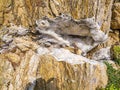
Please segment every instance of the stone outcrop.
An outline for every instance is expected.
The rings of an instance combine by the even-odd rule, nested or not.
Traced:
[[[20,24],[25,26],[29,26],[29,28],[34,29],[35,20],[44,16],[53,17],[60,15],[58,14],[61,13],[66,13],[72,15],[75,19],[88,18],[95,16],[95,20],[103,27],[101,27],[103,31],[105,31],[109,30],[111,17],[111,9],[113,0],[85,0],[87,1],[81,0],[16,0],[1,0],[0,3],[0,24],[3,25],[9,25],[10,21],[11,22],[15,24],[20,25]]]
[[[120,29],[120,2],[116,2],[118,3],[114,3],[113,8],[112,15],[111,28],[114,29]]]
[[[111,29],[120,29],[119,24],[119,3],[115,3],[113,9],[112,18],[111,22],[111,10],[114,0],[0,0],[0,28],[2,28],[2,34],[0,31],[0,90],[95,90],[103,88],[107,85],[108,78],[106,72],[106,66],[101,62],[97,62],[99,61],[97,55],[99,52],[95,55],[98,61],[91,60],[85,57],[87,51],[88,57],[91,58],[93,53],[104,47],[107,47],[112,45],[119,41],[119,31],[114,31],[113,33],[109,33],[110,27],[110,21],[111,23]],[[91,34],[88,30],[87,34],[85,33],[80,36],[85,36],[85,38],[76,36],[82,33],[80,32],[74,32],[73,27],[69,27],[72,31],[75,38],[69,37],[69,41],[73,43],[73,47],[67,47],[61,46],[57,47],[53,41],[51,46],[50,43],[45,43],[44,41],[50,42],[51,38],[50,38],[45,35],[40,34],[40,31],[36,33],[35,30],[36,25],[35,21],[45,16],[53,20],[57,16],[62,13],[69,15],[73,17],[77,24],[79,20],[88,18],[95,17],[95,21],[96,25],[93,24],[95,31],[97,24],[100,28],[96,31],[98,31],[96,35],[92,31],[92,38],[86,38],[89,33]],[[103,44],[94,41],[100,41],[94,39],[101,34],[98,33],[102,31],[102,35],[100,36],[100,40],[104,38],[104,36],[109,34],[109,40],[103,43],[104,39],[102,42]],[[103,59],[103,55],[106,58],[110,58],[102,53],[102,58],[99,55],[99,59]],[[9,27],[11,23],[16,24],[10,29]],[[22,25],[28,28],[23,28],[17,25]],[[42,40],[43,42],[45,45],[40,44]],[[84,30],[89,28],[85,26]],[[67,39],[68,37],[61,37]],[[7,28],[2,26],[8,26]],[[70,33],[67,30],[66,33]],[[39,39],[35,38],[39,36]],[[78,43],[76,45],[74,41]],[[68,25],[72,26],[72,24]],[[42,35],[42,39],[40,39],[41,37]],[[110,52],[106,52],[106,54],[108,53]],[[119,55],[115,56],[118,57]],[[115,1],[118,2],[118,0]],[[104,50],[101,51],[104,52]]]
[[[18,37],[14,39],[14,47],[9,46],[11,49],[6,52],[2,54],[0,54],[0,89],[3,90],[52,90],[95,90],[98,88],[103,88],[106,86],[107,82],[106,66],[102,63],[88,59],[79,55],[74,54],[67,50],[63,48],[51,48],[39,47],[37,43],[32,41],[27,37],[22,36],[24,37]]]
[[[110,47],[106,47],[108,48],[103,48],[94,53],[92,57],[93,60],[111,60],[110,51]]]
[[[1,48],[5,48],[8,46],[13,46],[14,48],[13,40],[15,44],[16,43],[14,39],[16,37],[26,36],[31,37],[32,40],[35,40],[36,37],[36,41],[40,44],[39,45],[47,46],[48,47],[52,46],[53,47],[58,47],[62,46],[64,47],[68,46],[68,47],[72,48],[76,47],[78,51],[79,48],[83,53],[86,53],[92,49],[96,46],[108,40],[108,34],[105,34],[102,30],[101,32],[100,26],[94,19],[96,18],[92,17],[94,18],[88,18],[84,19],[76,20],[66,14],[61,14],[63,15],[60,15],[55,18],[50,19],[52,18],[45,17],[41,19],[37,20],[36,21],[37,26],[35,28],[36,33],[33,33],[28,29],[24,27],[11,24],[11,26],[9,27],[5,27],[0,31],[1,35],[0,34],[0,39],[4,44],[0,46],[4,46]],[[24,45],[26,44],[28,43],[24,43]]]
[[[116,44],[116,43],[120,41],[119,35],[120,37],[119,32],[118,30],[113,31],[115,32],[110,32],[109,35],[109,39],[105,42],[101,44],[98,45],[87,53],[87,57],[90,58],[92,58],[93,54],[99,50],[103,48],[111,47],[111,46]]]
[[[54,34],[58,33],[57,34],[67,35],[66,36],[70,35],[74,36],[78,36],[81,37],[79,36],[88,37],[92,37],[93,40],[97,42],[101,42],[106,41],[108,37],[106,33],[106,36],[105,33],[100,30],[101,26],[95,21],[95,17],[83,19],[78,20],[74,20],[71,16],[69,16],[66,14],[62,14],[58,16],[57,17],[52,19],[50,17],[50,19],[47,17],[41,19],[36,21],[37,26],[36,29],[37,30],[41,33],[44,34],[50,35],[55,37],[56,36],[56,39],[60,38],[60,37]],[[53,34],[53,32],[54,32],[56,33]],[[61,42],[63,41],[61,40],[60,40]]]

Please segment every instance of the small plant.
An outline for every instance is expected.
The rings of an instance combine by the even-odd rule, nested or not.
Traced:
[[[108,84],[105,89],[101,89],[104,90],[120,90],[120,70],[118,69],[119,70],[115,70],[112,66],[112,65],[107,62],[105,62],[105,63],[107,67],[108,80]]]
[[[120,45],[116,45],[112,48],[113,58],[118,65],[120,65]]]
[[[113,83],[110,87],[106,88],[106,90],[120,90],[120,88],[116,88]]]

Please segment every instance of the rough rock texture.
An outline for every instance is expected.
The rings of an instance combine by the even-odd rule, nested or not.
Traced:
[[[60,12],[61,13],[71,14],[71,16],[72,16],[76,19],[86,18],[95,16],[96,21],[101,25],[101,30],[106,31],[104,32],[109,31],[110,27],[111,15],[111,10],[113,2],[113,0],[16,0],[0,0],[0,25],[7,25],[9,26],[11,22],[18,25],[22,24],[23,26],[27,26],[31,29],[30,30],[34,31],[35,23],[34,24],[35,20],[36,20],[44,16],[53,17],[58,16]],[[111,40],[108,41],[110,41],[109,44],[110,45],[112,44]],[[113,38],[114,42],[117,42],[114,40]],[[105,45],[101,45],[99,46],[103,46]],[[117,1],[119,0],[115,0]],[[1,44],[1,40],[0,42]]]
[[[104,31],[109,30],[111,17],[111,9],[113,0],[0,0],[0,24],[3,25],[9,25],[9,21],[10,22],[17,24],[21,24],[25,26],[30,26],[32,28],[34,27],[34,23],[36,19],[43,17],[43,16],[54,17],[58,15],[60,14],[58,13],[65,13],[70,14],[76,19],[85,18],[95,16],[97,23],[98,21],[101,26],[102,24],[102,30]]]
[[[87,55],[88,58],[92,58],[93,54],[99,50],[103,48],[111,47],[111,46],[116,44],[116,43],[120,41],[120,37],[119,32],[118,30],[113,31],[115,32],[110,32],[109,35],[109,39],[105,42],[101,44],[98,45],[88,52]]]
[[[102,87],[102,88],[106,86],[107,82],[106,66],[102,63],[88,59],[79,55],[74,54],[62,48],[48,48],[38,47],[37,43],[33,42],[29,39],[26,40],[25,37],[20,37],[22,38],[17,37],[19,38],[15,38],[14,43],[15,47],[8,51],[3,53],[4,54],[0,54],[0,90],[48,90],[95,90]],[[10,45],[9,48],[11,47]]]
[[[94,16],[93,18],[89,18],[77,20],[75,20],[70,16],[67,15],[67,14],[64,14],[60,15],[55,18],[49,18],[47,17],[37,20],[36,21],[37,26],[35,28],[36,32],[34,33],[30,32],[29,29],[28,29],[24,27],[15,25],[11,25],[10,27],[4,27],[0,32],[0,39],[4,44],[0,46],[3,48],[4,48],[11,45],[12,47],[11,42],[14,40],[14,42],[18,40],[15,40],[13,39],[16,37],[26,36],[26,35],[30,37],[32,36],[31,40],[36,40],[40,45],[50,47],[50,46],[57,47],[63,46],[64,47],[69,46],[67,47],[73,48],[77,47],[77,51],[79,48],[83,53],[87,53],[89,51],[93,48],[101,43],[106,42],[104,41],[108,40],[108,34],[106,34],[102,31],[100,29],[100,25],[94,20]],[[25,42],[24,45],[26,44]]]
[[[118,3],[114,3],[113,8],[112,15],[111,28],[114,29],[120,29],[120,2],[116,2]]]
[[[107,80],[108,80],[106,72],[106,67],[103,63],[88,59],[79,55],[74,54],[72,53],[77,53],[76,52],[73,48],[71,52],[65,49],[61,48],[52,48],[54,47],[45,48],[41,47],[38,43],[34,41],[30,37],[32,36],[26,37],[28,36],[19,36],[19,35],[14,37],[11,41],[13,41],[14,42],[9,42],[10,44],[3,45],[4,48],[0,49],[0,62],[0,90],[95,90],[99,88],[104,88],[107,84]],[[101,30],[105,32],[109,32],[110,27],[111,15],[111,10],[113,2],[113,0],[0,0],[0,27],[4,26],[2,25],[9,26],[11,22],[12,23],[16,25],[22,25],[26,27],[27,26],[30,30],[34,31],[35,27],[35,22],[36,20],[45,16],[52,18],[59,15],[59,13],[64,13],[69,14],[74,18],[77,20],[85,18],[90,18],[94,16],[95,16],[95,21],[101,26]],[[110,34],[110,40],[104,44],[100,45],[96,46],[101,48],[109,46],[119,40],[118,34],[112,34],[114,33]],[[4,33],[0,33],[1,36]],[[1,41],[0,39],[0,43],[1,45]],[[92,50],[91,53],[93,53]],[[21,32],[21,27],[20,30]],[[80,54],[82,53],[81,51]]]
[[[49,35],[51,33],[54,33],[54,38],[55,37],[55,33],[60,34],[62,34],[68,36],[68,35],[77,36],[92,37],[94,41],[98,42],[102,42],[107,40],[108,36],[103,32],[102,32],[100,28],[101,28],[101,25],[95,21],[95,17],[83,19],[78,20],[74,20],[71,16],[69,16],[66,14],[62,14],[58,16],[57,17],[52,19],[50,17],[50,19],[47,17],[36,21],[37,26],[36,29],[37,30],[41,33],[46,34],[48,34],[49,31]],[[59,38],[59,37],[60,36],[56,37]],[[51,35],[53,36],[52,34]]]
[[[110,60],[111,59],[110,54],[110,47],[106,47],[108,48],[103,48],[94,53],[92,57],[93,60]]]

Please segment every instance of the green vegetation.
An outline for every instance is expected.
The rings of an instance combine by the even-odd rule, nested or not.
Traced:
[[[120,45],[117,45],[113,47],[113,57],[115,61],[119,66],[120,64]]]
[[[120,70],[118,69],[119,70],[115,70],[112,66],[112,65],[107,62],[105,62],[105,63],[107,67],[108,80],[108,84],[105,89],[101,89],[104,90],[120,90]]]

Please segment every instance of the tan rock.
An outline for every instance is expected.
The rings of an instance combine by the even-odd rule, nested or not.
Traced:
[[[1,22],[0,20],[0,24],[5,25],[9,25],[9,22],[12,22],[16,24],[21,24],[25,26],[32,26],[32,30],[34,27],[34,22],[35,20],[44,16],[53,17],[57,16],[60,13],[65,13],[70,14],[76,19],[86,18],[95,16],[96,17],[96,21],[99,22],[100,26],[102,23],[102,30],[104,31],[108,30],[110,26],[111,14],[111,9],[113,0],[99,0],[101,1],[95,0],[89,0],[85,1],[81,0],[47,0],[13,0],[1,0],[0,7],[0,11],[4,12],[4,16],[1,12],[0,17],[4,19]]]
[[[29,38],[25,38],[27,37],[19,38],[20,37],[14,39],[14,41],[15,45],[22,51],[28,51],[30,49],[34,50],[38,48],[39,47],[36,43],[32,42],[33,41]]]
[[[9,61],[15,63],[19,63],[20,62],[20,58],[17,54],[13,53],[9,53],[5,54],[5,56],[8,60],[9,58]]]
[[[0,90],[26,90],[24,89],[47,90],[95,90],[98,88],[104,88],[107,84],[107,80],[108,80],[106,72],[106,66],[102,63],[84,58],[84,57],[72,53],[68,50],[62,49],[50,49],[41,47],[41,49],[36,52],[36,49],[38,49],[38,44],[29,39],[19,38],[19,37],[14,39],[14,42],[17,48],[13,48],[17,50],[10,50],[13,52],[6,52],[6,54],[0,54]],[[9,25],[11,21],[13,23],[14,23],[18,25],[21,24],[25,26],[32,26],[31,29],[34,30],[35,23],[35,20],[44,16],[53,17],[57,16],[60,13],[66,13],[70,14],[76,19],[86,18],[90,17],[95,16],[96,21],[101,25],[101,30],[105,31],[109,30],[110,26],[111,14],[111,9],[113,0],[0,0],[0,25]],[[16,68],[12,63],[10,62],[15,62]]]
[[[50,50],[46,48],[41,48],[39,52],[40,53],[36,53],[32,50],[27,51],[21,56],[21,61],[19,65],[18,65],[16,69],[14,69],[12,64],[11,63],[8,59],[15,60],[17,61],[19,59],[17,54],[15,53],[7,53],[7,58],[8,56],[7,60],[3,54],[0,55],[0,61],[1,59],[0,66],[0,89],[3,90],[7,90],[5,89],[12,90],[23,90],[27,89],[36,90],[46,90],[44,89],[53,90],[95,90],[98,88],[102,88],[106,86],[107,82],[106,66],[102,63],[97,62],[95,61],[91,61],[78,55],[73,54],[68,51],[69,50],[61,49],[52,49]],[[13,56],[14,55],[16,57],[8,57],[9,55]]]
[[[119,36],[119,31],[115,30],[114,32],[110,32],[109,35],[109,37],[107,41],[98,45],[87,53],[87,57],[90,58],[91,58],[94,53],[99,50],[103,48],[110,47],[116,43],[117,41],[118,43],[120,39]]]
[[[80,48],[74,47],[66,47],[64,48],[75,54],[80,55],[82,54],[82,50],[78,49]]]
[[[111,27],[113,29],[120,29],[120,3],[115,3],[113,6],[112,16]]]

